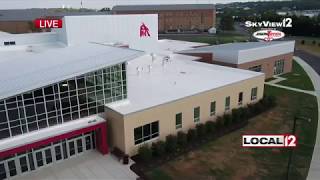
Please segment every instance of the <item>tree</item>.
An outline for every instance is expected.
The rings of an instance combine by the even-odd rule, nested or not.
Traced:
[[[232,16],[230,15],[232,14],[226,14],[222,15],[220,22],[220,28],[223,30],[234,30],[234,20]]]

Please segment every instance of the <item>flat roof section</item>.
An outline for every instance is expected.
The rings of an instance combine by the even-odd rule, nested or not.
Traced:
[[[185,50],[180,51],[179,53],[212,53],[215,61],[219,61],[234,64],[240,64],[270,57],[294,52],[295,41],[272,41],[270,42],[248,42],[232,43],[202,47]]]
[[[110,103],[105,106],[121,114],[125,115],[140,111],[177,100],[221,87],[259,76],[263,76],[265,74],[244,70],[215,65],[194,61],[184,60],[185,56],[173,54],[168,62],[163,61],[163,56],[156,56],[155,60],[152,62],[152,55],[145,55],[128,62],[127,70],[128,88],[128,99],[123,101]]]
[[[0,48],[0,57],[6,56],[5,60],[0,60],[0,99],[6,98],[18,94],[45,86],[50,84],[55,83],[90,72],[109,66],[127,61],[143,55],[145,53],[143,52],[126,48],[120,48],[90,43],[85,43],[78,46],[70,46],[62,48],[51,48],[43,50],[44,46],[39,46],[39,48],[31,49],[27,46],[15,46],[9,49],[5,48]]]
[[[112,11],[160,11],[179,10],[214,10],[215,8],[216,7],[212,4],[156,4],[154,5],[122,5],[114,6],[112,9]]]
[[[192,42],[185,41],[166,39],[160,39],[162,40],[158,40],[158,45],[156,50],[154,51],[157,52],[161,52],[165,54],[178,52],[180,51],[187,50],[199,47],[209,46],[210,45],[206,43]]]

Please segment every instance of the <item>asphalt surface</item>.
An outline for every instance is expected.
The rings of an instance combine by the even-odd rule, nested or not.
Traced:
[[[301,50],[297,50],[294,52],[295,56],[297,56],[301,58],[307,63],[320,75],[320,57],[317,56]]]

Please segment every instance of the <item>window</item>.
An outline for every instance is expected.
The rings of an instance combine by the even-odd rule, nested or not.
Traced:
[[[200,120],[200,107],[196,107],[195,109],[194,107],[194,122],[199,122]]]
[[[260,65],[256,66],[254,66],[249,68],[249,70],[257,72],[261,72],[262,68],[262,66]]]
[[[257,99],[257,87],[253,88],[251,90],[251,99],[252,101]]]
[[[284,60],[283,59],[275,61],[274,68],[274,75],[276,75],[280,74],[284,72]]]
[[[210,116],[211,116],[215,115],[216,111],[216,102],[214,101],[215,102],[211,102],[210,107]]]
[[[126,73],[125,63],[122,63],[72,78],[65,80],[62,82],[53,84],[27,92],[5,99],[0,99],[0,140],[8,137],[33,131],[51,126],[102,112],[104,112],[104,103],[123,99],[127,97],[126,80],[122,75]],[[7,45],[14,45],[13,41],[8,41]],[[107,81],[109,79],[113,81]]]
[[[150,140],[159,136],[159,121],[156,121],[149,124],[146,124],[142,126],[135,128],[134,129],[134,137],[135,145],[139,144],[146,141]]]
[[[177,115],[176,113],[176,129],[182,128],[182,113],[178,113]]]
[[[239,106],[242,105],[243,101],[243,92],[240,92],[239,95],[238,100],[238,104]]]
[[[225,103],[225,111],[231,110],[230,109],[230,96],[228,96],[227,98],[226,96]]]

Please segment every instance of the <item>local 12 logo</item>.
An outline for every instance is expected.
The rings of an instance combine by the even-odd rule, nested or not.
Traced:
[[[285,35],[286,34],[282,32],[277,30],[272,30],[266,29],[268,30],[260,30],[253,33],[253,35],[255,38],[267,41],[270,41],[283,38]]]
[[[34,22],[35,27],[39,29],[52,28],[62,28],[62,20],[60,19],[35,19]]]
[[[297,145],[297,139],[295,135],[286,134],[278,135],[277,134],[271,135],[264,135],[260,134],[262,135],[243,135],[242,138],[242,147],[259,148],[285,148],[296,147]]]

